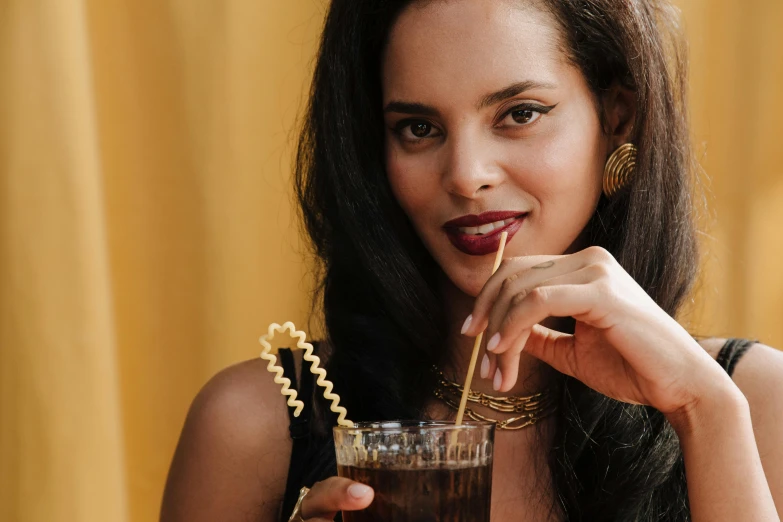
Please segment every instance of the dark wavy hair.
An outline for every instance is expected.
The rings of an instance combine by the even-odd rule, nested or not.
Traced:
[[[382,51],[392,25],[409,0],[333,0],[328,10],[297,151],[295,178],[296,194],[307,234],[311,238],[320,283],[314,297],[314,309],[322,305],[328,350],[326,368],[354,421],[422,417],[435,380],[428,368],[445,360],[446,325],[437,287],[439,270],[392,194],[385,171],[380,67]],[[635,176],[627,189],[611,200],[602,197],[586,231],[590,244],[605,247],[663,309],[674,317],[691,287],[698,264],[691,193],[693,166],[685,104],[685,54],[676,10],[663,0],[540,0],[537,5],[549,11],[560,26],[562,52],[581,70],[595,96],[597,109],[602,116],[602,92],[618,83],[636,92],[637,110],[632,139],[638,148]],[[553,442],[541,452],[546,455],[555,494],[552,509],[571,520],[686,520],[690,518],[682,457],[676,435],[661,413],[649,407],[625,404],[600,395],[575,380],[558,374],[561,393]],[[330,428],[336,420],[317,397],[305,484],[336,474]]]

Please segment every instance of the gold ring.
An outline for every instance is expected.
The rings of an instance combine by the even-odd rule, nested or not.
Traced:
[[[288,522],[304,522],[302,514],[302,507],[303,501],[310,489],[306,487],[301,487],[299,495],[297,502],[291,515]]]

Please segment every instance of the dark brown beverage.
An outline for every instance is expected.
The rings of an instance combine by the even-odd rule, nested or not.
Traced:
[[[342,513],[344,522],[490,522],[491,464],[469,467],[444,467],[432,469],[394,469],[370,467],[338,466],[338,475],[371,486],[376,493],[372,504],[365,510]]]

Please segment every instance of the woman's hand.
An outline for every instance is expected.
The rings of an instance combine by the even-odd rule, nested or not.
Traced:
[[[475,336],[486,327],[488,371],[483,374],[494,380],[495,390],[509,391],[517,381],[520,353],[524,351],[603,394],[623,402],[650,405],[664,413],[687,411],[702,397],[718,389],[734,386],[731,380],[681,325],[660,308],[605,249],[591,247],[574,254],[561,256],[533,256],[506,259],[487,282],[476,300],[465,335]],[[539,325],[547,317],[570,317],[576,320],[574,335],[564,334]]]
[[[323,481],[317,483],[312,487],[303,500],[301,507],[302,518],[308,522],[318,522],[333,521],[338,511],[354,511],[363,509],[369,506],[375,496],[372,487],[340,477],[331,477]]]

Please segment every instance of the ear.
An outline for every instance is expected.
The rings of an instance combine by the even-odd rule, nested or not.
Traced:
[[[604,95],[604,104],[606,128],[607,135],[610,139],[611,149],[618,147],[623,144],[630,142],[633,133],[636,116],[637,105],[636,92],[620,85],[619,83],[614,83]]]

